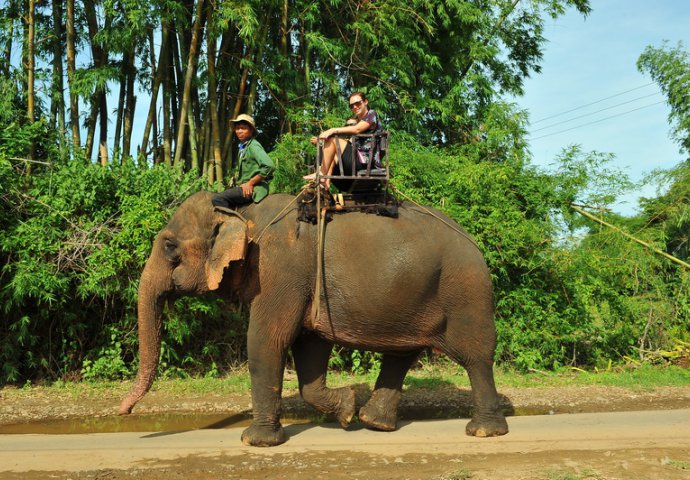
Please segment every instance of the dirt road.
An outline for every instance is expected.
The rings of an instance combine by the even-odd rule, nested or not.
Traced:
[[[379,479],[535,479],[690,479],[690,409],[669,410],[527,416],[508,418],[511,432],[504,437],[484,439],[469,437],[463,433],[467,419],[403,422],[397,432],[374,432],[353,426],[346,432],[334,424],[297,424],[286,426],[290,440],[282,446],[265,449],[245,447],[239,442],[241,428],[212,429],[156,433],[117,433],[78,435],[0,435],[0,479],[56,478],[61,479],[118,479],[122,478],[173,479],[203,479],[314,478],[343,479],[356,478]]]

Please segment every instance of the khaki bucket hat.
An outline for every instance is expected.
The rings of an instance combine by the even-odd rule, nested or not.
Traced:
[[[245,122],[251,125],[252,129],[256,130],[254,118],[249,115],[245,114],[241,114],[236,117],[236,118],[231,120],[230,122],[232,123]]]

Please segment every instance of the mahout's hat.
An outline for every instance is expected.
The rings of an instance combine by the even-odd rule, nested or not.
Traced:
[[[235,123],[242,122],[248,123],[254,129],[256,129],[255,124],[255,122],[252,116],[245,114],[240,114],[234,119],[230,120],[231,123]]]

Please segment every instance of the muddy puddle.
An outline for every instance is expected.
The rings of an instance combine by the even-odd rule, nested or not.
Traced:
[[[177,432],[204,429],[218,429],[248,426],[251,420],[251,415],[248,411],[236,414],[200,414],[180,413],[148,414],[121,416],[95,417],[91,418],[79,417],[63,419],[55,419],[0,425],[0,434],[81,434],[127,432]],[[296,419],[285,423],[308,423],[308,419]]]
[[[135,414],[123,416],[78,417],[59,419],[44,419],[18,423],[0,424],[0,434],[78,434],[132,432],[179,432],[206,429],[236,428],[249,426],[252,418],[249,410],[234,414],[222,413],[200,413],[178,412],[150,414]],[[435,408],[411,408],[400,412],[399,420],[430,420],[460,418],[471,418],[470,408],[454,408],[446,410]],[[282,418],[283,424],[321,423],[330,420],[313,412],[312,416],[308,410],[284,414]],[[505,416],[554,414],[548,408],[534,408],[504,409]]]

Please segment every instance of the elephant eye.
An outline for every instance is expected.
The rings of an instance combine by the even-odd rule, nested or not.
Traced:
[[[164,244],[165,254],[170,260],[171,262],[175,263],[179,263],[180,257],[177,251],[178,246],[177,243],[170,239],[166,239]]]

